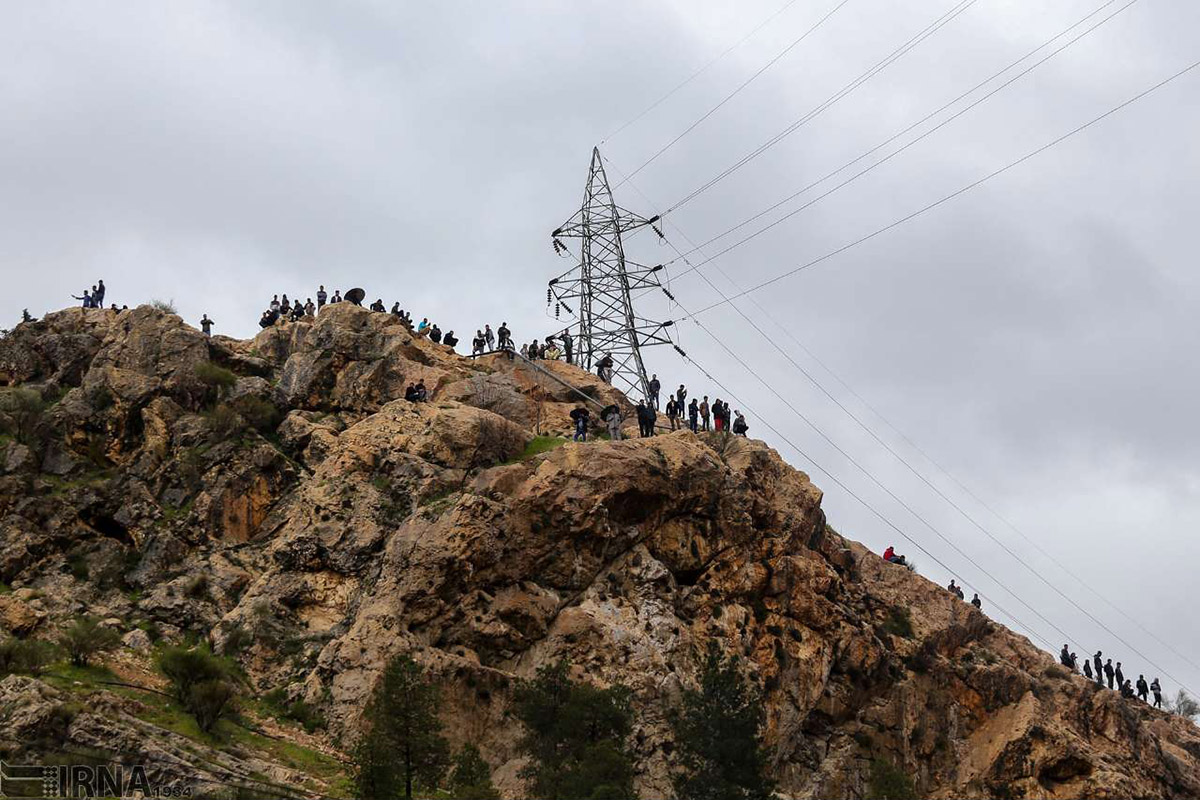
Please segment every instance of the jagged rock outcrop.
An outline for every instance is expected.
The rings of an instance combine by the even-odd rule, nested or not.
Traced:
[[[47,404],[30,436],[0,443],[0,578],[16,591],[0,597],[0,625],[25,636],[49,636],[75,613],[127,620],[125,659],[146,659],[148,644],[132,623],[147,620],[169,638],[198,633],[220,649],[233,639],[251,643],[237,654],[257,690],[279,688],[320,708],[330,721],[327,743],[349,744],[372,685],[389,657],[411,652],[443,685],[443,717],[452,741],[478,743],[507,796],[521,796],[516,724],[507,712],[513,682],[564,656],[589,681],[630,685],[636,697],[638,785],[645,797],[669,796],[674,751],[666,712],[694,678],[708,642],[740,655],[765,690],[771,767],[784,797],[864,797],[871,759],[886,758],[911,776],[922,795],[933,797],[1184,797],[1200,795],[1200,733],[1191,724],[1106,692],[1055,665],[1049,655],[917,575],[881,560],[827,526],[818,489],[761,441],[682,431],[639,441],[569,443],[524,458],[533,435],[566,432],[577,389],[604,404],[628,402],[593,376],[563,363],[544,365],[558,379],[496,355],[472,362],[413,334],[391,317],[340,303],[312,321],[281,324],[248,341],[203,337],[172,315],[144,307],[124,312],[70,309],[19,327],[0,343],[0,379],[36,391]],[[0,724],[23,730],[62,699],[37,680],[11,677],[0,683]],[[70,722],[71,740],[102,748],[105,737],[90,709]],[[191,750],[178,746],[156,760],[162,770],[185,770]],[[419,380],[430,389],[430,403],[404,402],[404,387]],[[233,373],[223,386],[196,372],[206,362]],[[126,697],[90,701],[131,717]]]

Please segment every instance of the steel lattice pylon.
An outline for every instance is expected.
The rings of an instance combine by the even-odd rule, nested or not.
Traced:
[[[577,350],[581,366],[590,370],[607,354],[613,358],[613,383],[631,393],[649,397],[649,381],[641,355],[641,347],[657,344],[673,344],[664,331],[673,323],[652,321],[636,315],[631,294],[634,290],[660,288],[656,274],[663,266],[650,267],[626,260],[621,234],[655,223],[658,217],[644,218],[615,205],[598,147],[594,148],[582,208],[553,234],[556,251],[567,252],[559,237],[581,239],[581,257],[578,265],[550,282],[550,295],[571,313],[575,313],[572,303],[578,306]]]

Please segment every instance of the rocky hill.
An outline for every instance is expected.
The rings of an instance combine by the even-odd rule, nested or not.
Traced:
[[[633,738],[642,797],[670,797],[673,746],[666,712],[695,677],[708,641],[741,655],[766,694],[770,763],[782,796],[862,798],[872,761],[891,761],[928,797],[1200,797],[1200,730],[1069,674],[1038,648],[936,586],[839,535],[825,522],[819,489],[761,441],[679,432],[644,440],[561,442],[575,398],[564,383],[500,356],[471,361],[411,333],[389,316],[341,303],[324,309],[316,321],[280,324],[247,341],[201,335],[174,315],[146,306],[126,311],[69,309],[20,326],[0,341],[0,383],[7,399],[0,463],[0,626],[21,638],[51,639],[74,618],[90,614],[121,633],[122,644],[88,669],[58,665],[39,677],[14,674],[0,681],[0,756],[11,763],[76,753],[148,764],[157,775],[212,792],[285,786],[315,794],[347,795],[346,758],[365,701],[388,658],[407,651],[439,678],[444,722],[453,743],[478,743],[506,797],[521,797],[516,722],[508,712],[513,682],[566,655],[581,678],[632,687],[638,716]],[[236,659],[249,678],[242,725],[218,740],[199,734],[162,695],[153,655],[162,643],[200,640]],[[311,731],[269,712],[270,691],[314,709],[327,723]],[[625,402],[612,389],[572,366],[553,362],[546,369],[604,403]],[[406,403],[403,389],[420,380],[430,389],[429,403]]]

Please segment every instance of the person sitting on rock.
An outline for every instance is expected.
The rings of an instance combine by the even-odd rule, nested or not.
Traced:
[[[304,307],[298,300],[292,305],[291,317],[292,321],[300,321],[305,315]]]
[[[415,385],[410,383],[405,389],[404,400],[411,402],[417,402],[419,398],[418,397]]]
[[[1162,708],[1161,686],[1157,676],[1150,684],[1150,688],[1154,695],[1155,700],[1154,705],[1155,708]]]
[[[546,338],[544,350],[544,358],[548,360],[558,360],[561,354],[561,352],[551,337]]]
[[[399,305],[399,301],[396,301],[391,308],[390,313],[394,316],[399,317],[403,317],[403,312]]]
[[[1124,698],[1132,699],[1135,695],[1132,682],[1127,678],[1121,686],[1121,696]]]
[[[1094,675],[1091,666],[1091,662],[1085,658],[1084,663],[1083,672],[1085,677],[1090,680],[1094,680]]]
[[[428,399],[428,393],[423,380],[419,380],[415,388],[418,402],[426,402]]]
[[[428,318],[423,318],[421,322],[417,325],[417,334],[424,334],[430,325]]]
[[[597,375],[603,381],[611,385],[613,375],[614,363],[611,354],[606,353],[597,364]]]
[[[1065,643],[1059,653],[1060,663],[1064,666],[1070,666],[1070,655],[1068,647]]]
[[[429,331],[429,339],[435,343],[441,343],[442,336],[442,332],[437,324],[431,324]]]
[[[211,329],[214,323],[214,321],[207,317],[206,312],[202,317],[200,324],[203,334],[207,337],[211,338]]]
[[[889,545],[889,547],[884,551],[883,558],[885,561],[903,566],[906,565],[906,558],[902,555],[895,554],[894,547]]]
[[[280,312],[281,306],[278,295],[274,295],[268,306],[269,310],[273,312]]]
[[[459,340],[455,336],[453,330],[451,330],[444,335],[442,342],[452,350],[455,348]]]
[[[27,308],[22,310],[22,322],[29,323],[37,320],[29,313]],[[115,309],[115,303],[114,306]]]
[[[982,604],[977,592],[973,594],[973,598],[971,603],[974,607],[981,610]]]
[[[748,425],[744,417],[740,411],[735,411],[735,419],[733,423],[732,430],[735,435],[746,436],[748,429]]]
[[[308,298],[304,306],[304,312],[306,316],[310,317],[314,317],[316,313],[316,307],[313,302],[311,298]]]
[[[263,312],[259,322],[259,326],[264,329],[269,328],[275,323],[275,319],[270,310]]]
[[[1138,697],[1144,702],[1148,702],[1149,687],[1143,676],[1145,675],[1139,675],[1136,685]]]
[[[369,309],[374,312],[384,312],[385,308],[384,304],[381,298],[377,298],[377,300],[370,305]]]

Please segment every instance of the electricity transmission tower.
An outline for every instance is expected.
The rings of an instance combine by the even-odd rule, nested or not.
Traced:
[[[548,301],[552,298],[569,313],[575,314],[571,304],[578,305],[578,334],[576,338],[579,365],[590,370],[607,355],[613,359],[613,384],[629,392],[649,397],[649,380],[642,360],[641,347],[672,343],[665,331],[673,322],[657,322],[638,316],[634,308],[632,291],[661,288],[656,275],[663,265],[650,267],[626,259],[621,235],[648,225],[652,227],[659,217],[644,218],[615,205],[598,147],[594,148],[582,206],[578,212],[552,233],[555,251],[564,255],[568,250],[559,237],[581,239],[581,255],[578,265],[549,282]]]

